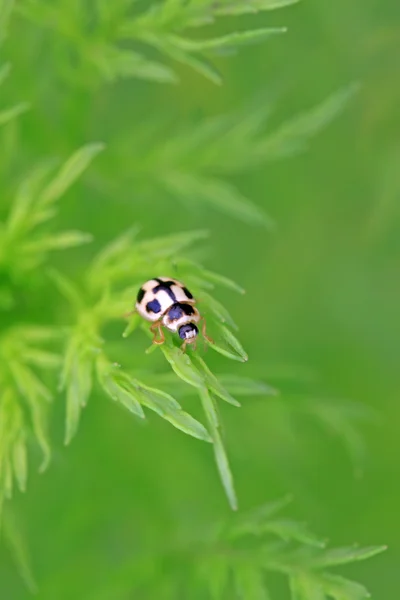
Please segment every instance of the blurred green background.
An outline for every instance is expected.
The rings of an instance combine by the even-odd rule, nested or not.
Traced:
[[[266,379],[288,395],[284,405],[265,398],[243,399],[242,409],[222,408],[227,444],[241,507],[248,508],[291,492],[295,500],[288,511],[336,544],[388,544],[390,550],[370,561],[349,568],[347,574],[363,582],[377,600],[398,600],[400,589],[399,371],[400,176],[397,163],[400,157],[400,11],[396,0],[311,0],[271,13],[224,19],[211,27],[214,34],[247,27],[287,25],[288,32],[259,45],[242,48],[237,55],[216,59],[224,84],[218,87],[187,68],[174,65],[181,79],[177,86],[129,79],[107,84],[87,81],[78,68],[63,71],[66,49],[52,32],[17,15],[12,19],[2,55],[13,63],[13,77],[1,93],[5,100],[28,100],[33,109],[2,131],[0,172],[5,197],[28,166],[44,156],[67,156],[78,146],[91,140],[103,140],[108,147],[82,183],[72,189],[62,204],[60,223],[94,233],[97,248],[129,226],[139,222],[144,237],[203,227],[211,230],[208,265],[243,284],[247,295],[216,294],[239,322],[240,338],[251,357],[246,365],[233,364],[209,351],[205,359],[215,371],[235,372]],[[225,518],[229,511],[209,448],[151,415],[143,427],[100,394],[91,398],[76,439],[67,450],[61,445],[64,408],[61,398],[54,406],[52,467],[41,477],[32,470],[27,495],[16,495],[13,503],[23,527],[43,600],[90,598],[118,568],[172,535],[185,539],[211,523]],[[246,109],[253,103],[274,104],[271,126],[315,105],[335,91],[355,81],[361,86],[342,113],[309,143],[306,153],[233,175],[229,180],[278,222],[274,232],[240,222],[208,207],[183,206],[161,191],[151,197],[132,180],[129,147],[144,122],[149,128],[166,118],[170,124],[166,137],[186,119],[198,123],[209,116]],[[353,399],[376,411],[377,417],[358,426],[367,448],[361,464],[354,466],[340,439],[317,425],[311,414],[296,417],[296,397],[309,394],[314,398]],[[7,547],[0,545],[0,598],[6,600],[29,598]],[[124,342],[141,369],[162,363],[157,355],[141,356],[147,342],[140,333]],[[78,273],[94,248],[84,247],[57,259],[71,274]],[[40,310],[47,312],[47,300],[43,296]]]

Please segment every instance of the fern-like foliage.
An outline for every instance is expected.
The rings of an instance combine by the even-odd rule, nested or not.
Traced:
[[[274,10],[297,2],[297,0],[220,1],[206,0],[167,0],[163,2],[153,2],[143,7],[132,0],[101,0],[77,6],[72,3],[63,3],[61,20],[59,8],[43,0],[25,0],[18,6],[20,14],[42,27],[46,27],[62,39],[79,60],[81,74],[85,77],[95,74],[105,80],[113,80],[117,78],[134,77],[162,83],[175,83],[178,79],[177,74],[169,65],[148,56],[148,52],[140,50],[144,44],[151,51],[155,51],[179,63],[183,63],[215,83],[221,83],[221,75],[210,60],[212,55],[230,52],[245,44],[262,42],[272,36],[285,32],[284,28],[262,28],[231,32],[222,36],[197,38],[187,37],[193,29],[209,25],[218,17],[243,15],[247,13]]]
[[[160,349],[176,376],[195,389],[203,406],[208,429],[182,409],[180,402],[171,394],[139,379],[132,371],[131,365],[117,366],[106,352],[101,330],[109,320],[118,319],[131,308],[141,283],[155,273],[172,273],[184,280],[201,300],[202,310],[208,316],[216,341],[210,344],[211,348],[231,359],[243,362],[247,360],[247,355],[232,330],[236,325],[226,309],[208,293],[215,282],[241,292],[241,287],[226,278],[210,271],[187,258],[183,261],[176,261],[175,257],[183,253],[189,256],[189,247],[206,236],[205,231],[193,231],[144,241],[134,240],[134,232],[127,232],[96,255],[79,288],[58,273],[53,274],[55,282],[74,308],[76,313],[75,324],[68,335],[63,364],[61,388],[65,389],[67,402],[66,443],[70,441],[77,431],[81,410],[86,404],[92,390],[94,379],[106,394],[140,418],[145,418],[143,407],[154,411],[186,434],[213,443],[216,461],[231,507],[237,508],[237,500],[221,434],[216,399],[221,399],[235,406],[240,406],[197,353],[183,354],[172,335]],[[135,314],[128,322],[124,337],[132,333],[142,322]],[[150,346],[149,351],[155,350],[156,346]],[[149,333],[148,328],[143,324],[145,332]]]
[[[378,546],[362,548],[356,546],[333,548],[327,547],[326,542],[312,534],[303,523],[281,517],[279,513],[288,502],[286,498],[237,515],[228,521],[197,534],[193,540],[166,543],[165,550],[158,554],[147,553],[144,557],[133,557],[108,577],[107,585],[90,596],[90,600],[105,600],[111,596],[116,600],[124,600],[139,591],[143,599],[188,597],[209,600],[273,600],[282,596],[282,591],[278,594],[275,584],[276,576],[286,579],[288,595],[293,600],[365,600],[371,596],[363,585],[335,574],[331,569],[373,557],[385,550],[385,546]],[[162,580],[155,583],[150,574],[159,570],[165,574]],[[168,562],[168,572],[161,567]]]
[[[285,158],[305,151],[311,139],[327,126],[345,108],[357,87],[352,85],[333,94],[322,102],[275,128],[268,127],[267,123],[271,108],[264,105],[256,108],[249,106],[237,113],[213,117],[199,122],[163,124],[152,128],[135,125],[135,131],[126,130],[117,140],[114,160],[107,167],[112,169],[113,181],[107,176],[107,168],[97,173],[94,179],[96,186],[114,193],[124,193],[115,181],[115,172],[119,173],[118,181],[129,182],[131,186],[142,191],[145,196],[156,197],[162,194],[180,202],[185,208],[202,207],[214,209],[250,225],[274,228],[275,224],[273,219],[228,178],[243,173],[249,173],[272,161]]]
[[[21,491],[25,491],[28,471],[27,447],[31,438],[35,439],[42,453],[41,472],[48,466],[50,458],[50,444],[48,438],[49,404],[54,395],[54,377],[49,379],[48,373],[60,368],[61,358],[54,348],[59,340],[60,331],[54,326],[44,326],[22,322],[18,314],[19,325],[11,325],[3,330],[0,337],[0,383],[2,391],[0,401],[0,506],[4,498],[12,497],[14,480]],[[43,165],[37,168],[23,180],[12,203],[6,220],[1,225],[0,250],[0,268],[2,276],[1,296],[2,306],[9,314],[8,323],[13,321],[12,308],[20,305],[24,287],[24,277],[45,262],[52,250],[63,249],[87,242],[91,236],[78,231],[68,231],[52,234],[46,227],[57,212],[57,202],[83,171],[102,147],[98,144],[91,144],[80,149],[52,176],[53,165]],[[43,281],[43,275],[37,279]]]

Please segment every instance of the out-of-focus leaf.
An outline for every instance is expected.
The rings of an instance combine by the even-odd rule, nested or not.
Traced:
[[[225,448],[220,434],[218,417],[213,399],[206,389],[202,388],[199,392],[205,414],[209,423],[211,435],[213,442],[214,453],[217,466],[225,492],[232,510],[237,510],[238,505],[232,473],[229,464]]]
[[[260,208],[250,200],[240,193],[238,189],[230,184],[220,179],[184,173],[173,172],[168,174],[163,180],[164,184],[169,191],[186,200],[189,195],[191,201],[208,205],[232,217],[238,218],[247,223],[254,225],[260,225],[272,230],[275,226],[274,221]]]
[[[0,126],[5,124],[18,116],[29,109],[29,104],[25,103],[20,103],[12,107],[1,111],[0,112]]]
[[[361,548],[355,547],[328,549],[324,553],[316,555],[312,560],[312,564],[314,568],[325,568],[349,563],[370,558],[381,553],[387,549],[386,546],[374,546]]]
[[[233,395],[248,396],[256,396],[277,395],[278,391],[274,388],[263,382],[243,377],[239,375],[221,374],[217,376],[219,380]]]
[[[262,572],[256,567],[246,564],[238,565],[238,566],[234,571],[234,575],[235,587],[238,593],[238,597],[244,600],[271,600],[267,590]]]
[[[93,60],[105,79],[111,81],[118,78],[122,78],[133,77],[161,83],[175,83],[179,80],[173,70],[159,62],[153,61],[134,51],[123,49],[108,45],[97,48],[95,54],[93,52]]]
[[[334,575],[327,573],[323,573],[318,576],[325,593],[325,597],[333,598],[333,600],[366,600],[372,597],[365,587],[357,582],[352,581],[339,576]]]
[[[38,208],[43,208],[59,199],[87,168],[91,162],[106,146],[102,143],[90,143],[76,151],[65,163],[53,179],[44,189],[40,195],[38,202]]]
[[[299,0],[245,0],[242,2],[237,2],[233,0],[217,4],[216,4],[213,12],[217,15],[236,15],[236,16],[248,13],[256,13],[260,11],[268,11],[283,8],[299,2]]]
[[[358,89],[358,85],[352,85],[344,89],[340,90],[315,107],[292,119],[283,125],[275,132],[264,138],[265,139],[255,144],[252,152],[254,160],[259,162],[278,158],[293,154],[304,150],[309,139],[314,136],[325,127],[341,112]]]
[[[46,252],[50,250],[60,250],[81,245],[84,244],[89,243],[93,240],[93,236],[90,234],[75,230],[77,231],[67,231],[57,234],[49,236],[44,236],[39,239],[25,243],[21,247],[21,251],[29,254]]]
[[[4,520],[4,537],[7,544],[11,551],[15,563],[21,577],[28,590],[33,594],[37,594],[38,587],[34,576],[28,549],[25,537],[22,532],[16,517],[12,512],[8,511]]]
[[[285,33],[287,29],[281,28],[262,28],[254,30],[247,30],[239,32],[234,32],[221,37],[202,40],[192,40],[173,35],[168,35],[168,41],[175,47],[186,52],[198,52],[210,50],[226,49],[230,49],[249,44],[262,42],[268,38],[278,34]]]
[[[300,572],[290,577],[290,582],[291,600],[326,600],[324,589],[320,581],[310,573],[306,573]]]
[[[27,453],[26,444],[25,433],[22,427],[14,444],[12,452],[12,460],[13,468],[16,480],[20,491],[25,493],[26,488],[28,468],[27,463]]]

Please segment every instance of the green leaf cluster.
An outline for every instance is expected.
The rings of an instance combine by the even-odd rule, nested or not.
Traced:
[[[111,593],[115,599],[125,598],[128,590],[135,591],[131,584],[133,573],[141,572],[140,588],[144,598],[156,597],[167,589],[172,597],[189,596],[192,590],[197,590],[195,597],[210,600],[227,600],[233,598],[248,600],[273,600],[282,596],[276,587],[276,577],[284,579],[291,600],[365,600],[371,596],[363,585],[337,575],[331,569],[371,558],[385,550],[385,546],[378,546],[362,548],[357,546],[332,548],[326,546],[326,542],[311,533],[303,523],[281,517],[280,513],[289,500],[285,498],[242,513],[199,534],[188,542],[181,542],[172,547],[168,546],[163,554],[133,557],[116,572],[106,588],[93,593],[89,600],[105,600]],[[161,566],[166,559],[169,565],[168,574],[161,587],[154,584],[151,574]]]
[[[60,37],[68,48],[75,53],[79,61],[82,81],[99,77],[107,82],[120,78],[134,77],[160,83],[176,83],[179,77],[171,65],[151,56],[152,52],[178,63],[184,64],[216,84],[221,83],[221,75],[211,60],[212,55],[235,51],[243,45],[262,42],[274,35],[284,33],[286,29],[266,27],[233,31],[223,35],[211,35],[199,39],[190,35],[193,29],[210,25],[218,17],[239,16],[260,11],[268,11],[294,4],[298,0],[269,0],[243,2],[229,1],[215,2],[211,0],[168,0],[159,3],[155,2],[142,6],[132,0],[100,0],[78,6],[74,3],[63,3],[61,20],[59,10],[43,0],[25,0],[17,7],[20,15],[36,24],[51,31],[50,40],[54,36]],[[68,64],[66,73],[72,68]]]

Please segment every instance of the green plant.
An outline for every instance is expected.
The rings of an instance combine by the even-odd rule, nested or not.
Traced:
[[[80,201],[90,189],[111,189],[116,181],[145,191],[151,198],[168,197],[190,204],[207,205],[251,225],[274,226],[274,221],[233,182],[233,176],[298,152],[341,111],[354,91],[353,85],[269,133],[264,131],[268,112],[264,106],[199,122],[187,122],[178,130],[170,126],[165,143],[164,116],[154,126],[148,122],[116,134],[103,160],[91,162],[105,148],[103,143],[86,143],[60,166],[53,158],[39,163],[15,186],[15,172],[4,187],[5,204],[0,232],[0,298],[2,330],[0,336],[0,517],[4,516],[4,535],[28,589],[37,590],[18,517],[9,509],[15,486],[25,492],[30,464],[40,449],[40,472],[49,466],[53,447],[60,443],[50,433],[54,399],[65,398],[65,444],[69,444],[77,433],[83,410],[92,395],[105,394],[132,414],[132,432],[150,409],[185,434],[210,444],[230,508],[237,510],[238,502],[223,436],[220,409],[223,402],[239,408],[238,397],[267,396],[272,410],[281,417],[282,433],[305,415],[312,418],[328,432],[338,434],[349,451],[356,469],[360,468],[364,447],[358,426],[369,414],[359,404],[322,398],[318,395],[282,393],[259,379],[241,375],[240,368],[216,375],[199,352],[183,353],[172,335],[160,349],[152,345],[143,354],[143,341],[149,329],[135,314],[123,328],[123,315],[131,309],[140,283],[155,274],[170,274],[184,280],[201,300],[200,310],[207,315],[214,341],[209,350],[242,364],[248,357],[236,335],[238,328],[230,313],[216,298],[216,287],[243,294],[242,286],[204,266],[202,254],[208,231],[194,230],[141,240],[135,227],[110,242],[95,239],[98,251],[82,253],[80,261],[56,258],[55,251],[65,251],[93,241],[92,234],[64,226],[59,202],[90,165],[90,172],[78,194]],[[89,95],[104,82],[129,77],[165,82],[177,82],[176,62],[184,63],[217,84],[222,80],[209,55],[263,40],[284,30],[264,27],[219,35],[191,36],[192,28],[209,25],[219,16],[235,16],[292,5],[294,0],[261,0],[254,2],[166,1],[144,9],[130,1],[49,4],[42,0],[25,0],[16,6],[16,26],[31,31],[31,22],[45,29],[44,46],[49,45],[51,68],[71,91],[71,103],[79,105],[79,83]],[[326,550],[324,544],[297,522],[274,517],[284,503],[278,502],[247,514],[238,514],[231,521],[201,533],[195,531],[189,541],[160,539],[160,550],[121,561],[109,578],[107,590],[93,591],[93,600],[126,598],[137,588],[149,598],[186,597],[219,599],[236,597],[254,600],[270,598],[268,573],[284,575],[289,584],[292,600],[362,600],[368,596],[364,586],[331,574],[329,568],[373,556],[384,548]],[[24,103],[0,110],[0,125],[9,125],[29,106]],[[4,40],[12,3],[0,3],[0,41]],[[186,410],[187,396],[194,396],[204,412]],[[134,336],[141,347],[133,354],[127,349]],[[159,579],[152,576],[168,563],[168,575]],[[170,369],[156,368],[156,352]],[[0,72],[0,84],[11,70],[7,64]],[[80,117],[76,135],[84,138]],[[158,54],[173,61],[171,66],[158,58]],[[67,125],[59,137],[67,137]]]

